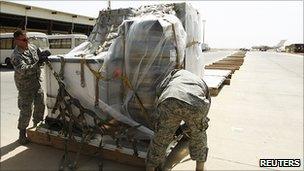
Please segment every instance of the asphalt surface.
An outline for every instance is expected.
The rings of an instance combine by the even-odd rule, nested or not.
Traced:
[[[208,130],[209,157],[206,166],[207,170],[298,170],[303,170],[303,56],[283,53],[267,52],[248,52],[244,63],[239,71],[236,71],[232,78],[230,87],[225,85],[217,97],[212,98],[212,105],[209,113],[210,123]],[[17,91],[13,79],[13,71],[1,67],[1,170],[58,170],[59,161],[64,152],[50,147],[34,144],[30,144],[26,146],[20,146],[16,141],[18,137],[17,122],[18,118],[17,97]],[[301,167],[295,168],[263,168],[259,167],[259,159],[266,158],[272,159],[275,158],[292,159],[297,158],[301,159]],[[81,156],[79,166],[79,170],[98,170],[97,164],[98,162],[97,158],[85,156]],[[111,161],[105,161],[103,170],[143,170],[141,169],[119,164]],[[208,52],[204,53],[205,63],[211,63],[232,53],[232,51],[226,52]],[[176,166],[173,170],[194,170],[196,162],[187,160],[189,156],[185,158],[186,161]]]

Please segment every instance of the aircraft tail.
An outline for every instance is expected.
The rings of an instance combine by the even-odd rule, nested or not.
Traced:
[[[285,46],[284,45],[287,40],[282,40],[275,46],[278,48],[283,47],[281,46]]]

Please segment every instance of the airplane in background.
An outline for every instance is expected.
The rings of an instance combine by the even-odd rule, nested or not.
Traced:
[[[282,40],[275,46],[268,46],[264,45],[260,46],[253,46],[252,48],[253,50],[266,51],[272,49],[273,49],[279,52],[284,51],[284,45],[287,40]]]

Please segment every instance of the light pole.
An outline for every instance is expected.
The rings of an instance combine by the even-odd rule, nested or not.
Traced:
[[[205,44],[205,26],[206,20],[202,20],[203,22],[203,44]]]
[[[111,0],[108,0],[108,8],[106,9],[111,10]]]
[[[73,15],[72,18],[72,24],[71,31],[70,31],[72,35],[74,32],[74,18],[75,18],[79,17],[77,15]]]
[[[28,17],[27,16],[27,11],[32,9],[32,7],[30,6],[26,6],[25,9],[25,17],[24,30],[27,30]]]

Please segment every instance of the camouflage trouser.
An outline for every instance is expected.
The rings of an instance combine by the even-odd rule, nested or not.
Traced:
[[[44,112],[45,108],[44,101],[44,96],[43,91],[41,88],[37,90],[19,90],[18,97],[18,107],[20,111],[19,119],[18,124],[18,129],[25,129],[28,127],[30,119],[31,119],[33,105],[34,105],[33,120],[34,123],[37,123],[43,120]]]
[[[191,159],[198,161],[206,161],[208,151],[206,130],[208,127],[208,120],[207,114],[209,110],[210,104],[199,107],[192,106],[186,103],[176,99],[170,98],[162,102],[158,107],[159,112],[158,123],[155,129],[155,134],[153,139],[150,145],[146,161],[148,166],[156,167],[162,163],[165,158],[167,146],[173,141],[173,137],[182,120],[184,121],[189,129],[190,142],[189,143],[189,148]]]

